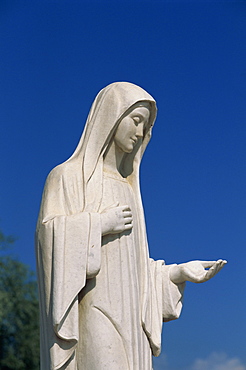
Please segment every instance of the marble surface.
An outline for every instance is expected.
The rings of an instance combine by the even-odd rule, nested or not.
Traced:
[[[102,369],[119,370],[152,370],[152,355],[159,356],[161,349],[161,333],[163,321],[170,321],[178,318],[181,312],[183,294],[186,281],[200,283],[211,279],[224,265],[227,261],[193,261],[177,265],[165,265],[163,260],[154,261],[149,257],[144,216],[139,185],[139,168],[143,154],[151,137],[151,132],[156,116],[156,104],[152,96],[140,87],[127,82],[115,82],[99,92],[93,103],[80,141],[73,155],[66,161],[53,169],[46,180],[36,232],[36,248],[41,316],[41,369],[98,370]]]

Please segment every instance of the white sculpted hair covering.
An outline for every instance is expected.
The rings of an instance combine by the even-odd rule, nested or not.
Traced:
[[[86,282],[86,274],[88,242],[95,246],[101,244],[100,219],[98,212],[102,196],[103,157],[122,118],[136,106],[147,103],[150,110],[150,118],[144,134],[143,140],[139,140],[132,153],[125,154],[121,171],[132,186],[136,199],[140,222],[143,247],[143,257],[146,262],[149,258],[146,237],[144,217],[139,186],[139,167],[141,158],[151,136],[151,128],[154,122],[156,114],[156,107],[154,99],[143,89],[133,84],[126,82],[118,82],[110,85],[100,91],[92,105],[83,134],[73,155],[65,162],[53,169],[47,179],[44,190],[36,232],[36,242],[41,318],[41,357],[44,361],[40,370],[58,369],[62,366],[73,356],[79,338],[78,323],[78,295]],[[148,310],[149,282],[150,278],[148,265],[142,275],[144,282],[142,309],[143,326],[148,336],[153,348],[159,348],[159,330],[151,329],[151,322],[156,320]],[[157,326],[161,326],[161,317]],[[92,225],[97,225],[92,231]],[[95,269],[95,275],[100,271]]]
[[[126,114],[136,105],[140,105],[144,102],[148,102],[150,109],[150,116],[143,142],[140,141],[131,154],[125,154],[125,158],[122,170],[125,177],[136,177],[138,174],[138,169],[141,158],[151,136],[151,131],[156,115],[156,105],[154,99],[144,90],[138,86],[127,82],[117,82],[109,85],[100,91],[96,97],[89,113],[84,131],[79,143],[73,155],[69,158],[67,162],[80,160],[82,164],[84,191],[84,209],[97,211],[93,197],[96,194],[91,194],[90,188],[94,189],[93,185],[90,186],[90,182],[99,184],[101,181],[103,156],[108,146],[119,123]],[[134,165],[134,169],[131,172],[131,165]],[[87,203],[93,204],[92,208]],[[138,150],[141,145],[140,151]],[[129,171],[132,173],[127,173]]]

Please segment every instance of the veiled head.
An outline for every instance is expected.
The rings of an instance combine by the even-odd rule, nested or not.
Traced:
[[[83,134],[77,147],[73,155],[69,160],[80,160],[83,164],[84,179],[86,183],[91,177],[96,169],[98,163],[103,156],[114,137],[117,129],[120,123],[136,107],[148,105],[149,113],[148,121],[145,126],[142,140],[138,140],[132,151],[127,154],[126,162],[132,162],[137,152],[140,153],[139,158],[140,160],[151,135],[151,128],[154,122],[156,115],[156,106],[154,98],[140,87],[128,82],[116,82],[107,86],[99,92],[94,101],[87,119],[86,125]]]

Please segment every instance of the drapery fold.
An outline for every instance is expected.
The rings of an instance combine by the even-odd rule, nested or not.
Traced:
[[[76,359],[76,348],[79,341],[79,294],[87,284],[88,279],[92,279],[99,273],[101,266],[101,255],[102,241],[100,217],[99,211],[103,194],[103,160],[120,121],[136,104],[147,102],[150,112],[149,122],[146,126],[143,139],[138,142],[131,153],[125,153],[122,163],[122,175],[127,181],[134,196],[134,200],[139,227],[138,248],[141,252],[141,270],[138,277],[141,281],[140,304],[139,314],[142,327],[148,338],[153,353],[156,357],[160,353],[162,320],[167,321],[178,317],[181,309],[181,301],[182,289],[170,282],[168,271],[169,267],[164,265],[163,261],[156,261],[150,260],[146,235],[144,215],[139,184],[139,168],[142,156],[151,136],[151,129],[155,120],[156,110],[155,101],[148,93],[138,86],[124,82],[120,82],[109,85],[98,94],[91,108],[82,137],[73,155],[65,162],[53,169],[46,180],[36,232],[36,248],[40,303],[41,339],[41,370],[51,370],[66,369],[77,370]]]
[[[79,185],[70,183],[72,178],[60,177],[61,169],[55,169],[48,179],[46,185],[45,192],[49,192],[53,196],[43,203],[41,215],[43,219],[40,219],[36,234],[37,260],[38,266],[40,301],[42,314],[41,323],[42,328],[41,335],[41,357],[47,361],[42,365],[42,369],[59,369],[72,355],[79,339],[78,326],[78,294],[86,284],[86,279],[96,275],[100,269],[101,233],[100,214],[84,212],[67,215],[63,215],[65,206],[75,212],[77,211],[67,197],[69,187]],[[54,187],[58,188],[56,192],[51,191]]]

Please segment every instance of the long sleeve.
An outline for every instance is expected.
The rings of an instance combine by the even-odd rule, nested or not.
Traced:
[[[143,322],[144,329],[149,339],[153,355],[158,356],[161,351],[161,334],[163,321],[165,322],[176,319],[180,316],[182,305],[182,300],[185,284],[177,285],[170,280],[169,273],[173,265],[165,265],[163,260],[154,261],[153,259],[149,259],[150,277],[151,284],[149,288],[149,298],[147,308]]]
[[[88,247],[87,265],[86,272],[86,276],[87,278],[91,278],[95,277],[98,273],[100,269],[101,265],[101,228],[100,215],[97,213],[90,213],[90,231]]]
[[[58,216],[45,221],[40,227],[37,234],[37,256],[39,276],[39,289],[42,296],[41,317],[41,322],[42,330],[45,334],[41,339],[41,343],[42,351],[46,353],[45,357],[50,357],[50,361],[53,369],[59,368],[72,354],[78,340],[78,294],[85,285],[87,274],[97,274],[100,268],[101,235],[100,220],[99,214],[79,213],[81,214],[66,216]],[[95,251],[93,260],[91,249]]]
[[[86,283],[86,279],[96,275],[99,271],[101,266],[101,232],[100,215],[96,213],[82,212],[83,206],[83,195],[82,176],[80,164],[76,163],[71,165],[63,164],[53,169],[46,180],[36,231],[36,248],[40,303],[41,341],[41,370],[59,369],[65,363],[72,358],[79,339],[78,323],[79,319],[78,308],[78,295]]]
[[[163,265],[162,270],[162,309],[163,321],[165,322],[173,320],[179,318],[182,308],[182,303],[183,295],[185,287],[185,283],[177,285],[173,283],[170,279],[169,275],[170,269],[175,265]]]

